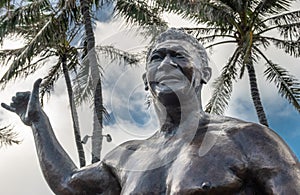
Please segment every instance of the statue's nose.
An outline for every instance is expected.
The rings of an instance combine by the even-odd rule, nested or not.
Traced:
[[[157,69],[160,70],[162,70],[167,71],[178,67],[178,65],[174,62],[170,56],[171,55],[166,55],[164,59],[161,62]]]

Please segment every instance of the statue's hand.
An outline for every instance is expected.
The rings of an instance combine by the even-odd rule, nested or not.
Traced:
[[[28,91],[29,92],[17,92],[15,96],[13,97],[12,98],[12,102],[10,105],[4,104],[6,103],[1,103],[1,106],[6,109],[17,114],[22,119],[23,123],[29,126],[31,125],[33,121],[38,120],[39,115],[41,110],[41,108],[39,100],[39,87],[42,80],[43,79],[38,79],[34,84],[33,88],[32,93]]]

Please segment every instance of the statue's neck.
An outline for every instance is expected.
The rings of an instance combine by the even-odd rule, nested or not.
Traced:
[[[159,120],[161,129],[160,130],[160,131],[168,133],[173,133],[179,129],[185,128],[189,128],[190,125],[194,126],[198,124],[199,120],[204,114],[203,110],[202,109],[201,105],[197,100],[195,101],[190,101],[185,103],[185,105],[181,105],[175,106],[175,105],[167,107],[160,104],[156,104],[155,106],[156,110]]]

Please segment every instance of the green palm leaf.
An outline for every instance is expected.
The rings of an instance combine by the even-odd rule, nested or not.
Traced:
[[[153,25],[158,26],[166,26],[166,23],[159,17],[160,13],[158,9],[149,5],[144,1],[138,0],[118,0],[115,9],[116,13],[122,15],[126,20],[128,22],[136,23],[142,26],[149,26]]]
[[[5,145],[19,144],[21,141],[18,140],[17,137],[18,134],[14,132],[13,131],[9,126],[4,127],[0,128],[0,147],[4,146]]]
[[[290,6],[290,5],[292,1],[290,0],[262,0],[264,1],[259,1],[259,3],[256,7],[254,14],[258,14],[264,16],[272,14],[276,14],[281,13],[284,11],[287,11]]]
[[[284,51],[286,53],[292,56],[296,57],[300,57],[300,42],[298,41],[288,41],[282,40],[272,37],[263,37],[267,40],[272,41],[276,48],[277,48]]]
[[[227,29],[231,29],[232,25],[236,25],[233,19],[235,15],[232,15],[231,9],[226,5],[219,2],[213,1],[201,1],[179,0],[157,0],[156,2],[159,7],[164,11],[173,12],[180,15],[185,18],[190,19],[197,23],[205,23],[210,26],[214,25],[223,28]]]
[[[214,42],[217,38],[221,38],[222,39],[227,38],[232,39],[236,38],[231,34],[235,33],[229,29],[215,28],[181,28],[184,30],[189,34],[190,34],[193,36],[200,42],[204,45],[208,43]],[[206,35],[208,36],[203,36]]]
[[[74,95],[76,104],[80,104],[84,102],[88,102],[92,101],[94,93],[92,85],[93,87],[92,77],[90,72],[91,70],[89,66],[90,63],[86,63],[84,59],[80,68],[74,81],[75,82],[74,89]],[[95,49],[99,58],[101,56],[103,57],[111,60],[111,63],[116,63],[120,65],[123,64],[136,65],[140,60],[140,58],[135,55],[116,48],[112,46],[97,46]],[[103,71],[100,65],[99,68],[99,72],[103,72]],[[85,59],[88,59],[88,56],[86,56]]]
[[[221,115],[225,112],[224,111],[228,104],[232,91],[232,85],[233,85],[232,81],[237,77],[236,62],[237,64],[240,57],[240,48],[237,48],[232,56],[224,68],[220,76],[214,81],[213,86],[214,90],[211,98],[205,108],[205,112]]]
[[[47,76],[44,79],[43,77],[43,82],[40,87],[41,100],[43,100],[43,99],[46,94],[50,94],[54,87],[55,82],[58,80],[62,73],[61,68],[61,62],[59,61],[53,66],[52,66],[48,72]],[[43,104],[43,101],[42,102]]]
[[[272,25],[275,25],[290,24],[300,21],[300,10],[295,10],[297,11],[293,11],[285,13],[274,15],[276,16],[269,17],[262,21],[264,24],[264,22],[268,22]]]
[[[258,34],[261,34],[275,29],[279,31],[281,36],[282,36],[286,39],[291,39],[295,38],[297,39],[300,35],[300,10],[295,11],[291,12],[290,12],[274,16],[274,17],[267,18],[267,19],[260,22],[260,24],[268,22],[271,26],[266,27],[259,31]]]
[[[27,66],[26,65],[31,63],[32,58],[39,55],[41,53],[46,49],[51,47],[56,44],[55,41],[60,37],[60,32],[64,32],[66,27],[61,21],[65,19],[65,15],[62,13],[55,17],[51,17],[50,19],[36,35],[22,48],[18,50],[18,53],[11,64],[9,68],[4,74],[0,80],[0,84],[3,84],[3,87],[9,81],[14,78],[27,76],[27,70],[23,69],[26,67],[35,69],[39,67]],[[25,70],[21,72],[17,70]],[[37,66],[40,64],[36,64]]]
[[[255,48],[266,61],[266,65],[267,69],[264,71],[264,75],[265,75],[267,80],[271,82],[274,82],[275,84],[278,89],[279,94],[283,97],[284,97],[295,107],[298,112],[300,112],[300,81],[297,79],[292,75],[285,69],[277,64],[275,64],[270,60],[257,48]]]
[[[6,14],[0,17],[0,42],[2,42],[4,37],[5,37],[12,33],[15,33],[19,35],[27,35],[29,36],[36,29],[34,28],[26,28],[29,26],[33,26],[31,25],[36,24],[36,26],[43,16],[43,12],[49,11],[49,8],[51,8],[50,3],[48,0],[42,0],[38,1],[34,1],[25,5],[19,7],[14,10],[10,10],[6,12]]]

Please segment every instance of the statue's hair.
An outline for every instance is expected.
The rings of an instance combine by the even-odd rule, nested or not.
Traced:
[[[170,40],[181,40],[185,41],[189,43],[196,48],[196,50],[199,54],[201,58],[201,66],[208,66],[208,59],[207,54],[204,47],[199,43],[197,39],[190,35],[186,33],[182,30],[174,28],[171,28],[167,30],[159,35],[154,42],[150,47],[147,54],[147,61],[149,61],[149,58],[151,53],[157,44]]]

